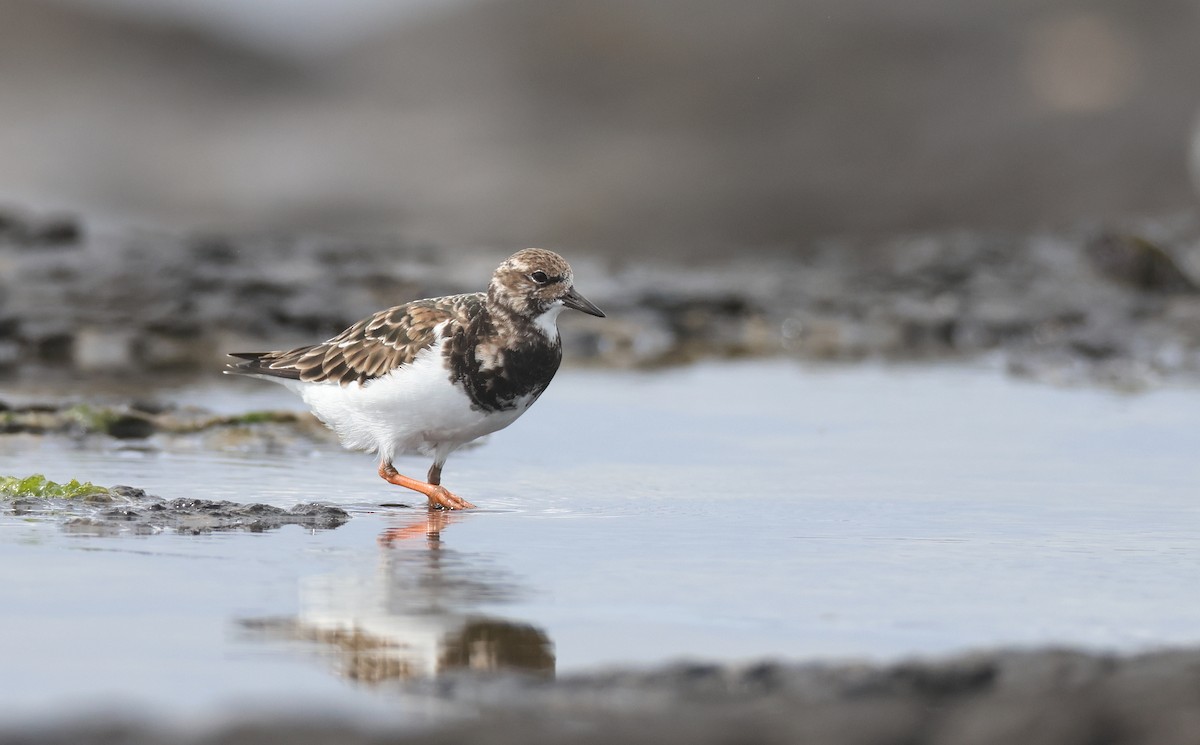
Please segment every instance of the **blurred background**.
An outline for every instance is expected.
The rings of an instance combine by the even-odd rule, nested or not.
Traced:
[[[455,246],[549,245],[629,256],[651,249],[683,255],[716,254],[734,248],[793,253],[828,235],[868,235],[958,227],[1016,229],[1069,226],[1079,221],[1190,210],[1195,202],[1187,170],[1188,133],[1200,99],[1200,4],[1192,0],[908,0],[350,0],[1,0],[0,13],[0,203],[78,213],[90,222],[147,227],[393,232]]]
[[[1140,385],[1161,375],[1200,374],[1200,217],[1189,174],[1189,143],[1200,97],[1200,3],[1195,0],[804,0],[0,0],[0,374],[183,372],[213,374],[229,349],[293,346],[328,337],[369,313],[410,299],[480,289],[499,258],[527,245],[556,248],[574,262],[583,292],[611,314],[606,320],[572,318],[563,324],[569,359],[627,366],[674,364],[704,357],[787,355],[808,359],[908,359],[1001,352],[1011,369],[1037,377]]]

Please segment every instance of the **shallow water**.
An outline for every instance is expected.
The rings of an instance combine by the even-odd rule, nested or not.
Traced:
[[[56,520],[0,516],[0,600],[6,633],[0,635],[0,718],[47,716],[69,700],[71,710],[126,707],[186,718],[224,709],[307,706],[410,719],[440,715],[430,702],[396,697],[386,681],[459,669],[519,668],[567,673],[678,660],[893,658],[999,645],[1069,644],[1123,651],[1200,642],[1200,598],[1194,590],[1199,559],[1200,389],[1172,389],[1134,396],[1022,384],[988,370],[957,368],[803,368],[783,363],[713,364],[652,374],[564,371],[531,413],[485,445],[450,458],[444,481],[482,509],[430,520],[423,509],[379,508],[380,503],[415,500],[377,479],[371,457],[319,446],[304,456],[71,448],[30,438],[0,439],[0,472],[133,484],[165,497],[208,497],[277,504],[324,500],[347,507],[356,517],[334,530],[107,537],[69,532]],[[229,411],[297,405],[285,390],[253,381],[224,382],[161,396]],[[419,476],[427,463],[405,462]]]

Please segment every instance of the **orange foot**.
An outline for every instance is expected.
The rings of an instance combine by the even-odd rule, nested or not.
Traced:
[[[424,494],[427,498],[431,507],[452,510],[473,508],[476,506],[450,492],[442,486],[421,481],[399,474],[390,463],[385,463],[380,466],[379,475],[386,481]]]

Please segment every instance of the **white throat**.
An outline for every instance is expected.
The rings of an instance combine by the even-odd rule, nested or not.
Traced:
[[[557,325],[557,317],[564,308],[562,301],[557,301],[544,312],[533,320],[534,325],[549,341],[557,341],[559,337]]]

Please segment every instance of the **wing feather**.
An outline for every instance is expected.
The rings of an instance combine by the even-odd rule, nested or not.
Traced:
[[[412,362],[420,352],[436,344],[438,327],[446,321],[457,327],[467,325],[471,316],[481,309],[483,302],[482,292],[413,302],[384,310],[360,321],[336,336],[322,343],[285,351],[238,353],[230,355],[243,360],[228,365],[228,373],[270,376],[312,382],[336,382],[343,386],[355,382],[362,384]]]

